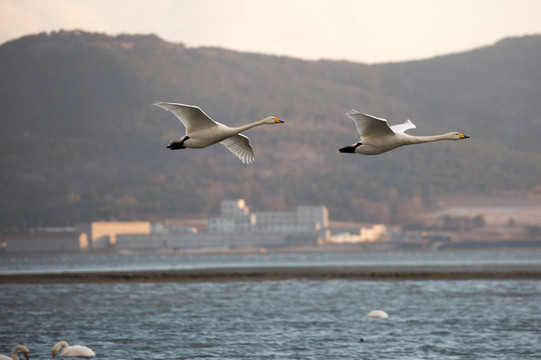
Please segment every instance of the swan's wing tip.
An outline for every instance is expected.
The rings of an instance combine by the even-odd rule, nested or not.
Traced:
[[[238,134],[233,136],[222,141],[221,143],[225,146],[245,164],[250,164],[255,161],[255,156],[252,148],[247,137],[241,134]]]
[[[238,153],[234,154],[241,159],[242,163],[248,165],[254,162],[255,160],[255,156],[252,149],[250,148],[251,149],[246,149],[242,152],[237,154]]]
[[[253,156],[253,153],[251,156],[247,156],[241,159],[242,163],[247,165],[252,164],[255,160],[255,156]]]
[[[160,101],[155,101],[150,105],[161,107],[165,109],[174,108],[186,108],[197,109],[201,110],[200,106],[195,105],[179,103],[174,102]]]
[[[352,109],[345,113],[346,117],[347,116],[358,114],[362,114],[360,112],[354,109]]]
[[[175,103],[160,101],[155,101],[150,105],[155,106],[161,108],[165,110],[173,112],[177,107],[178,109],[178,105],[182,105],[180,104]]]

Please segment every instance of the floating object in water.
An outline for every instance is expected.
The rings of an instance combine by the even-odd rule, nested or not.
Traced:
[[[387,313],[385,311],[379,310],[373,310],[366,314],[366,317],[377,318],[387,318],[389,317]]]
[[[60,341],[55,344],[52,350],[52,355],[54,358],[59,351],[60,351],[59,355],[63,357],[92,357],[96,354],[89,348],[85,346],[79,345],[69,346],[66,341]]]

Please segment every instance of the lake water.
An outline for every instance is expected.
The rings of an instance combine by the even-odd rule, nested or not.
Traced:
[[[84,344],[95,350],[97,359],[484,359],[541,359],[541,281],[530,280],[413,281],[288,280],[284,281],[238,282],[27,285],[0,285],[0,353],[9,353],[15,344],[22,343],[31,349],[31,359],[50,359],[52,345],[61,339],[73,344]],[[179,265],[172,260],[177,254],[151,261],[147,258],[129,261],[131,257],[118,255],[102,258],[100,265],[86,256],[64,268],[106,269],[133,267],[183,267],[249,266],[253,264],[271,266],[320,263],[326,266],[341,260],[355,265],[359,262],[429,264],[439,261],[443,263],[508,264],[540,263],[531,251],[517,252],[437,253],[337,254],[262,254],[225,256],[207,255]],[[60,266],[36,265],[36,258],[27,258],[35,264],[19,271],[62,271]],[[374,309],[384,309],[389,315],[388,319],[365,318],[365,314]],[[2,272],[14,272],[3,263]]]

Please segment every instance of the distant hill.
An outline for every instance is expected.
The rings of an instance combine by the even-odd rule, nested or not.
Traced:
[[[293,58],[244,53],[216,48],[192,48],[163,41],[154,35],[114,36],[76,31],[64,31],[23,37],[0,45],[0,96],[2,128],[0,135],[0,200],[2,204],[0,227],[5,232],[38,225],[65,225],[97,219],[155,219],[198,216],[217,213],[220,199],[245,197],[253,210],[289,209],[300,204],[327,204],[332,219],[408,223],[437,196],[455,194],[492,194],[507,191],[531,191],[541,184],[541,74],[541,35],[506,39],[491,46],[468,52],[419,61],[373,65],[336,61],[305,61]],[[256,152],[256,163],[246,166],[219,144],[203,150],[168,151],[166,142],[183,134],[183,127],[171,114],[150,105],[156,100],[198,104],[211,118],[235,126],[273,114],[286,122],[281,126],[260,127],[246,132]],[[471,136],[470,140],[405,147],[374,157],[338,153],[338,149],[359,139],[353,123],[342,114],[352,108],[388,119],[391,124],[410,118],[418,127],[409,133],[421,135],[458,130]]]

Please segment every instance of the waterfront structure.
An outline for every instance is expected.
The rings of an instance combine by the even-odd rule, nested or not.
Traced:
[[[117,241],[117,236],[127,234],[142,234],[147,235],[151,233],[151,223],[146,221],[127,222],[111,221],[113,222],[99,221],[85,224],[78,224],[75,228],[77,231],[86,233],[89,237],[90,245],[93,249],[107,248],[115,245]]]
[[[197,225],[202,231],[193,226],[194,222],[176,222],[152,223],[143,221],[131,222],[107,222],[101,221],[77,225],[69,231],[83,236],[77,246],[60,245],[46,241],[32,245],[26,245],[22,242],[11,250],[34,249],[38,251],[42,245],[45,251],[79,251],[88,249],[97,250],[113,249],[126,251],[189,250],[201,250],[208,249],[217,250],[240,249],[266,249],[304,245],[313,246],[336,243],[348,243],[382,241],[388,229],[383,225],[375,225],[371,227],[364,227],[357,224],[346,231],[331,231],[328,210],[325,206],[301,206],[289,211],[276,211],[252,212],[243,198],[232,200],[223,200],[220,205],[220,215],[206,220],[201,219]],[[8,241],[4,241],[4,252],[9,245]]]
[[[237,199],[233,200],[223,200],[220,205],[220,216],[207,218],[207,232],[188,231],[178,232],[170,231],[167,226],[159,226],[153,225],[152,229],[161,229],[148,234],[117,235],[115,248],[122,250],[154,250],[158,249],[171,250],[216,249],[257,248],[273,248],[303,244],[316,245],[328,237],[328,209],[324,206],[301,206],[293,211],[251,212],[244,199]]]
[[[62,231],[60,232],[48,232],[26,233],[15,234],[7,235],[2,245],[2,251],[8,253],[62,253],[86,251],[89,247],[89,242],[87,234],[82,232],[69,231]]]
[[[221,203],[221,216],[217,217],[212,217],[207,220],[207,228],[209,233],[228,233],[250,231],[256,223],[256,218],[254,214],[251,214],[249,208],[243,199],[239,199],[237,200],[223,200]]]
[[[243,199],[235,200],[223,200],[221,204],[221,217],[212,217],[208,219],[208,231],[214,233],[244,232],[269,233],[291,233],[289,234],[319,232],[321,237],[326,237],[325,232],[328,227],[328,209],[324,206],[300,206],[294,211],[251,212]]]
[[[358,233],[342,232],[330,235],[327,239],[326,243],[340,244],[363,243],[369,243],[373,242],[382,241],[387,235],[388,230],[386,226],[382,224],[375,224],[371,226],[361,226]]]

